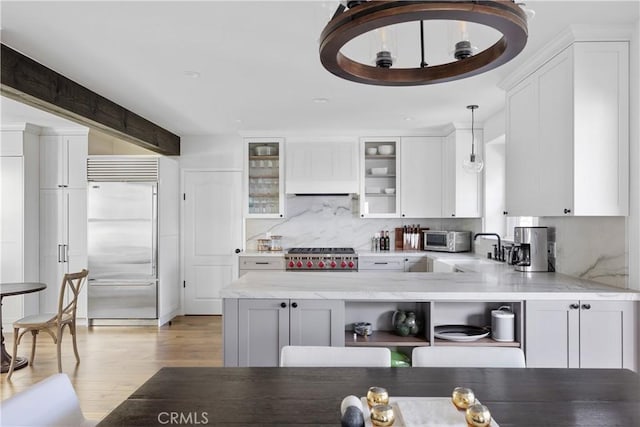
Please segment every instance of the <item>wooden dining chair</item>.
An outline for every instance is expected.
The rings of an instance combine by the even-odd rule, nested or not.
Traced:
[[[30,364],[34,364],[37,335],[41,331],[47,332],[52,338],[57,347],[58,372],[62,373],[61,352],[61,345],[63,329],[67,326],[72,336],[73,347],[77,363],[80,362],[76,338],[76,314],[78,297],[89,272],[84,268],[81,272],[64,274],[60,290],[57,313],[48,313],[26,316],[13,323],[14,332],[13,355],[9,369],[7,379],[11,378],[15,365],[17,349],[22,337],[29,331],[32,335],[32,346]],[[70,301],[65,302],[67,293]]]
[[[376,347],[343,347],[321,346],[284,346],[281,351],[280,367],[391,367],[391,353],[388,348]]]
[[[412,367],[460,367],[509,368],[522,368],[526,367],[524,354],[520,348],[498,347],[432,346],[426,347],[417,347],[412,350]]]

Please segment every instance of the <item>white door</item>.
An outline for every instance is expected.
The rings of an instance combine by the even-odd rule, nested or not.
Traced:
[[[237,257],[235,250],[242,247],[242,178],[240,172],[228,171],[186,171],[184,182],[184,281],[184,314],[222,314],[222,301],[220,297],[220,290],[229,284],[237,275]]]

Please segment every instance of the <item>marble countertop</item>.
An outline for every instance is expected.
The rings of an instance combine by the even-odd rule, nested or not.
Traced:
[[[640,292],[621,289],[556,273],[523,273],[495,266],[487,271],[460,273],[413,273],[377,271],[373,272],[292,272],[273,271],[249,272],[221,291],[222,298],[281,298],[359,300],[459,301],[562,300],[640,300]]]

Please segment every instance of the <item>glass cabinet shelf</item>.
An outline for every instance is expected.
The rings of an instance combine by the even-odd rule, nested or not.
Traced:
[[[257,217],[272,218],[283,217],[284,205],[282,174],[282,138],[247,138],[245,171],[246,199],[245,211],[246,217]]]

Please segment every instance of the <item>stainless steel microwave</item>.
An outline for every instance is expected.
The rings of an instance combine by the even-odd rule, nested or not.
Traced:
[[[466,252],[471,250],[471,231],[448,231],[426,230],[423,233],[423,244],[424,250],[430,251],[453,252]]]

